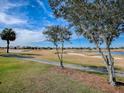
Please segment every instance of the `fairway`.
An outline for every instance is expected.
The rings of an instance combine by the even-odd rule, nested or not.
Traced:
[[[124,93],[124,29],[124,0],[0,0],[0,59],[0,93]]]
[[[38,63],[29,62],[25,61],[19,61],[14,58],[12,58],[0,57],[0,93],[83,93],[85,90],[85,93],[104,93],[99,91],[101,90],[95,89],[93,89],[93,88],[86,85],[82,81],[82,83],[77,80],[74,79],[61,73],[58,73],[53,70],[54,71],[50,70],[55,67],[52,66]]]
[[[28,58],[41,59],[53,61],[58,61],[54,50],[21,50],[21,52],[16,53],[14,49],[14,52],[12,53],[7,54],[3,52],[5,51],[1,51],[0,64],[0,93],[113,93],[119,91],[121,91],[118,93],[122,93],[123,90],[124,92],[124,88],[122,87],[115,88],[110,86],[107,82],[106,80],[107,76],[99,73],[83,72],[82,72],[78,70],[68,69],[62,69],[59,67],[54,66],[40,63],[22,60],[17,59],[20,58]],[[101,59],[99,57],[97,60],[92,57],[89,56],[86,57],[80,56],[78,55],[74,57],[73,55],[67,55],[67,51],[71,51],[69,50],[65,50],[66,52],[64,60],[66,60],[65,63],[77,64],[81,64],[83,66],[89,66],[100,67],[104,66]],[[120,77],[118,77],[117,80],[120,81],[124,81],[124,79]],[[99,83],[97,86],[95,85],[98,83]],[[122,68],[119,70],[123,70]],[[88,57],[88,60],[87,61],[87,57]],[[84,61],[85,59],[85,63]],[[106,88],[107,86],[107,90]]]
[[[75,50],[67,49],[66,48],[64,55],[64,63],[68,63],[77,64],[84,66],[99,67],[105,67],[104,61],[103,60],[100,55],[96,54],[96,49],[94,53],[94,50],[81,50],[77,49],[79,50],[73,49]],[[59,62],[59,60],[56,54],[56,51],[54,50],[46,50],[43,49],[39,50],[28,50],[25,52],[21,52],[17,54],[19,54],[34,58],[38,59],[42,59],[46,60]],[[122,55],[114,55],[115,62],[115,66],[117,69],[124,70],[124,56]],[[115,51],[124,51],[124,50],[112,50]]]

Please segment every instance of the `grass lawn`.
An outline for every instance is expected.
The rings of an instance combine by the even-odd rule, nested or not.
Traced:
[[[84,50],[80,51],[82,50],[65,50],[67,54],[68,53],[72,51],[74,51],[76,53],[80,53],[80,54],[82,53],[87,55],[91,55],[89,56],[84,56],[72,55],[64,54],[64,63],[68,63],[77,64],[84,66],[99,67],[105,67],[105,63],[104,65],[103,60],[102,58],[91,57],[91,56],[95,56],[94,52],[92,51]],[[29,51],[31,52],[26,52],[22,53],[24,52],[21,53],[16,53],[16,55],[19,54],[18,55],[30,57],[41,59],[52,61],[56,61],[59,62],[57,55],[54,53],[57,51],[53,50],[47,50],[41,49],[43,50],[27,50],[25,51]],[[119,69],[124,71],[124,60],[123,56],[115,56],[113,57],[118,57],[122,58],[122,60],[116,59],[115,60],[115,68]],[[3,51],[4,50],[0,50],[1,54],[5,54],[5,50]]]
[[[93,89],[93,88],[86,85],[84,84],[86,83],[79,82],[79,81],[65,75],[60,73],[56,73],[56,72],[50,70],[54,67],[53,66],[37,63],[25,61],[20,61],[14,58],[0,57],[0,93],[102,93],[101,91],[97,89]]]
[[[102,58],[98,58],[86,56],[80,56],[72,55],[64,54],[64,63],[78,64],[84,66],[99,67],[105,67],[105,63],[104,65],[103,60]],[[59,62],[57,55],[55,54],[55,50],[32,50],[32,52],[28,53],[20,53],[23,55],[31,56],[35,58],[47,60],[51,61],[55,61]],[[116,58],[115,63],[115,68],[118,69],[119,69],[124,71],[124,62],[123,64],[124,60],[124,59],[120,60],[117,60]],[[87,52],[87,55],[90,54],[94,55],[91,53]],[[68,51],[70,50],[65,50]],[[118,57],[117,55],[116,57]],[[123,58],[122,56],[121,58]]]

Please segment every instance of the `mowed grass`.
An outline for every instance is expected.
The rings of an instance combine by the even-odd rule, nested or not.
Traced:
[[[79,65],[88,66],[104,66],[103,61],[102,59],[96,58],[91,58],[83,56],[79,56],[73,55],[64,54],[64,63],[81,64]],[[55,61],[59,62],[59,60],[57,56],[57,54],[54,54],[57,52],[54,50],[34,50],[31,52],[29,53],[36,54],[40,54],[38,55],[34,55],[35,58],[44,59],[51,61]]]
[[[87,86],[81,82],[78,81],[66,76],[62,74],[55,73],[54,71],[51,71],[51,68],[53,68],[53,66],[43,64],[32,62],[18,60],[14,58],[2,57],[0,57],[0,93],[103,93],[100,91]]]
[[[84,50],[71,49],[67,49],[66,51],[65,49],[64,59],[64,63],[78,64],[84,66],[99,67],[105,67],[105,66],[104,62],[102,58],[94,57],[99,55],[95,54],[96,52],[96,50],[88,50],[84,49]],[[13,53],[16,55],[18,54],[19,57],[19,55],[23,56],[35,58],[42,59],[46,60],[59,62],[59,60],[56,53],[56,50],[48,50],[50,49],[46,50],[45,49],[37,50],[29,50],[31,49],[27,50],[27,49],[23,51],[27,51],[29,52],[15,53],[17,54]],[[115,59],[115,66],[117,69],[124,70],[124,60],[123,56],[116,56],[118,55],[114,56],[114,57],[118,58],[116,57],[122,58],[121,60],[117,59]],[[72,55],[67,54],[72,52],[81,54],[85,54],[87,56]],[[3,53],[1,54],[6,54],[5,51],[6,50],[0,50]],[[124,51],[124,50],[112,50],[115,51]]]
[[[66,53],[64,55],[64,63],[78,64],[84,66],[99,67],[105,67],[105,66],[104,62],[102,58],[92,57],[93,56],[98,56],[94,54],[94,51],[92,54],[92,50],[90,53],[90,51],[86,51],[85,49],[84,53],[82,49],[82,51],[76,50],[74,50],[76,52],[81,54],[81,53],[89,55],[93,55],[91,56],[86,56],[72,55],[70,55],[66,54],[70,52],[68,51],[73,51],[71,50],[64,50],[68,52]],[[29,55],[35,58],[42,59],[46,60],[59,62],[59,60],[56,54],[55,55],[56,51],[54,50],[32,50],[32,52],[28,53],[22,53],[25,54]],[[124,59],[120,60],[115,59],[115,68],[121,70],[123,70],[124,72]],[[115,56],[113,57],[117,57],[119,56]],[[30,55],[33,54],[35,55]],[[121,58],[123,58],[122,56]]]

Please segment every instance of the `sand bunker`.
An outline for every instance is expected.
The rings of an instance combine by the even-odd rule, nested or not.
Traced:
[[[68,53],[68,55],[72,55],[81,56],[87,57],[98,58],[103,58],[100,56],[91,56],[83,54],[77,53]],[[122,60],[124,58],[114,57],[114,59]]]
[[[86,55],[78,53],[68,53],[68,55],[73,55],[82,56],[86,56]]]

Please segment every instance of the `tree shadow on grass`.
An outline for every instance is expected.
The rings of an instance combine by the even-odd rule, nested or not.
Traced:
[[[116,86],[124,86],[124,82],[116,82]]]
[[[21,53],[21,55],[26,56],[43,56],[40,54],[33,54]]]
[[[32,56],[23,55],[13,54],[0,54],[1,57],[8,57],[21,58],[35,58]]]
[[[87,68],[91,69],[105,73],[108,73],[107,68],[104,66],[83,66],[85,67],[89,67]],[[121,70],[119,68],[115,67],[114,67],[116,71],[114,72]]]
[[[93,69],[94,70],[93,72],[88,72],[88,73],[93,73],[93,74],[102,75],[104,74],[104,75],[107,75],[108,73],[107,69],[106,69],[106,67],[88,66],[89,69]],[[119,68],[115,68],[116,71],[115,71],[115,74],[122,75],[122,78],[124,75],[123,71],[120,71],[120,69]],[[116,82],[116,85],[118,88],[119,86],[124,86],[124,82],[118,81]],[[95,72],[96,71],[96,72]],[[98,71],[98,72],[97,71]]]

